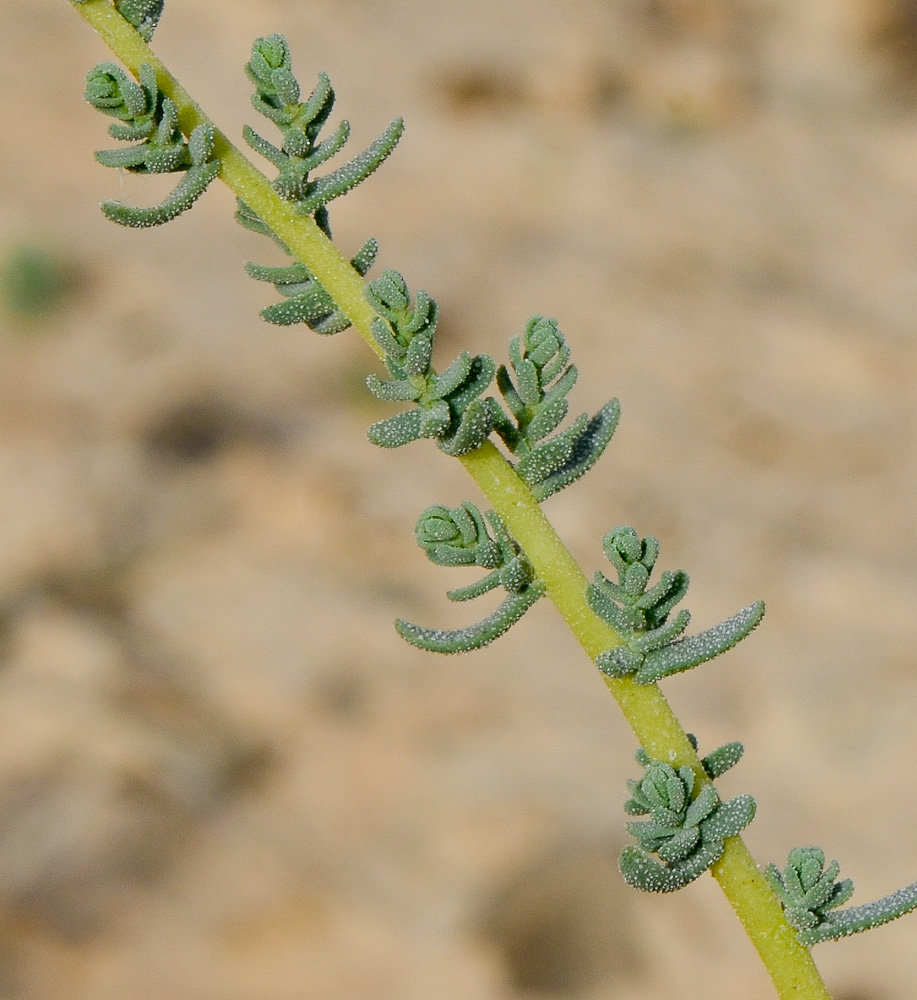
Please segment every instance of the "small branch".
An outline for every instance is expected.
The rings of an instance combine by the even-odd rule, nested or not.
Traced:
[[[299,260],[309,262],[308,266],[377,356],[383,356],[372,335],[370,326],[375,314],[363,294],[363,281],[350,262],[325,236],[310,217],[299,215],[274,192],[267,178],[214,126],[213,156],[220,160],[220,178],[269,226]],[[153,66],[160,90],[177,106],[180,127],[186,136],[200,124],[212,122],[131,25],[120,16],[109,0],[70,1],[76,12],[94,28],[106,44],[137,77],[143,63]]]

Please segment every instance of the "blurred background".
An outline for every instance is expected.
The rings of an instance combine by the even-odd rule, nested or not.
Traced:
[[[451,659],[422,655],[396,638],[393,617],[454,627],[476,612],[443,597],[470,576],[430,566],[412,541],[414,518],[428,504],[478,498],[456,462],[421,444],[389,454],[367,444],[364,427],[389,412],[361,388],[375,360],[350,332],[324,340],[304,328],[271,328],[257,317],[275,292],[244,277],[242,261],[281,262],[274,247],[232,224],[233,197],[216,186],[191,213],[159,231],[124,231],[104,221],[96,204],[111,197],[148,205],[162,189],[93,164],[109,123],[82,101],[84,73],[110,55],[63,0],[5,0],[0,9],[0,163],[0,997],[22,1000],[654,1000],[768,1000],[773,988],[711,878],[671,898],[641,898],[616,875],[634,743],[612,699],[547,602],[487,652]],[[754,793],[760,812],[746,839],[761,864],[814,842],[840,861],[863,903],[917,878],[917,664],[915,491],[917,475],[917,5],[911,0],[519,0],[492,4],[463,0],[170,0],[155,41],[164,60],[230,136],[255,119],[242,69],[255,35],[286,33],[303,86],[329,71],[359,149],[400,113],[409,125],[401,147],[375,178],[331,209],[336,239],[349,253],[375,234],[381,258],[441,303],[440,363],[464,348],[497,354],[535,311],[559,318],[582,374],[573,406],[592,411],[616,394],[624,418],[606,457],[584,482],[549,501],[550,515],[588,572],[602,566],[600,536],[622,522],[661,539],[660,567],[691,571],[693,621],[702,629],[759,597],[768,602],[766,623],[730,656],[666,684],[666,694],[705,750],[740,737],[747,758],[721,782],[724,794]],[[917,976],[917,917],[815,953],[838,1000],[906,1000]]]

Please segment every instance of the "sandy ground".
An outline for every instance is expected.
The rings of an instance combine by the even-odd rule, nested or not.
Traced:
[[[442,661],[403,646],[391,619],[459,625],[474,609],[448,606],[442,592],[467,577],[427,565],[410,534],[421,508],[474,497],[461,469],[430,446],[383,454],[366,442],[364,426],[388,412],[360,389],[373,360],[356,338],[269,327],[256,314],[274,293],[244,278],[242,260],[276,261],[272,249],[232,224],[230,194],[214,190],[186,218],[143,234],[111,227],[96,209],[106,196],[151,202],[150,187],[94,165],[91,151],[106,145],[105,122],[81,100],[83,74],[108,53],[62,0],[5,0],[0,9],[0,64],[5,114],[0,136],[0,251],[37,242],[68,260],[77,280],[56,310],[37,323],[4,314],[0,349],[0,996],[24,1000],[606,1000],[764,1000],[774,993],[711,878],[670,899],[640,898],[615,873],[634,742],[597,675],[546,604],[488,652]],[[590,477],[549,502],[551,515],[588,572],[601,566],[601,534],[622,522],[661,538],[663,566],[691,571],[693,620],[702,628],[761,596],[769,606],[765,625],[728,658],[665,685],[673,704],[706,748],[739,737],[748,754],[722,788],[756,795],[760,812],[746,839],[761,864],[814,842],[839,859],[865,902],[917,877],[917,712],[915,488],[917,484],[917,111],[915,7],[876,0],[598,0],[420,3],[415,0],[170,0],[156,48],[214,118],[233,135],[253,117],[241,68],[256,34],[287,33],[302,81],[328,70],[359,145],[401,113],[409,124],[402,147],[383,170],[331,213],[342,248],[378,236],[382,266],[394,266],[440,301],[442,359],[464,347],[498,354],[534,311],[559,317],[582,372],[575,407],[593,410],[616,394],[624,411],[615,443]],[[917,917],[853,940],[816,953],[838,1000],[908,1000],[917,976]]]

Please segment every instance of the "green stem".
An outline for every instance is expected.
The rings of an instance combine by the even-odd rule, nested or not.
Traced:
[[[297,214],[292,205],[279,197],[264,174],[247,159],[214,124],[128,22],[120,16],[109,0],[70,0],[76,10],[98,33],[106,44],[137,77],[141,64],[147,63],[155,70],[159,89],[176,103],[181,130],[187,135],[198,125],[208,122],[214,127],[214,155],[221,163],[219,176],[277,235],[319,280],[373,351],[381,358],[383,354],[372,335],[370,325],[375,315],[363,293],[363,280],[310,217]]]
[[[623,640],[593,613],[585,599],[587,579],[546,518],[533,495],[490,441],[459,459],[521,545],[551,599],[590,658]],[[276,194],[266,177],[215,127],[214,155],[221,161],[220,178],[255,211],[314,274],[378,357],[382,354],[370,331],[375,314],[364,297],[363,279],[310,218],[299,215]],[[831,1000],[809,953],[785,919],[780,904],[739,836],[727,839],[724,853],[711,870],[758,952],[782,1000]],[[628,677],[604,679],[641,744],[652,757],[671,762],[674,766],[689,765],[703,778],[703,768],[684,731],[656,684],[641,686]],[[160,89],[175,102],[184,134],[209,119],[109,0],[69,0],[81,16],[99,33],[108,46],[136,76],[142,63],[153,66]]]
[[[530,559],[549,596],[590,658],[621,641],[619,636],[591,611],[585,598],[587,579],[525,485],[490,441],[481,448],[460,460]],[[776,897],[740,837],[727,838],[724,853],[710,870],[737,914],[766,967],[781,999],[829,1000],[828,993],[808,950],[800,944]],[[685,733],[657,685],[638,685],[630,678],[605,678],[606,682],[641,744],[653,758],[670,762],[676,767],[687,764],[703,777],[703,768]]]

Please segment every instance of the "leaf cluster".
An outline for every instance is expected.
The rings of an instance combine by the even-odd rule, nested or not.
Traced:
[[[681,637],[691,618],[689,610],[683,608],[673,619],[668,618],[675,605],[683,599],[689,586],[689,576],[683,571],[664,571],[655,585],[649,586],[650,577],[659,554],[659,544],[652,535],[641,539],[631,526],[617,526],[602,539],[604,552],[617,571],[617,584],[598,571],[586,594],[590,607],[622,637],[622,643],[600,653],[595,662],[608,677],[632,676],[638,684],[655,683],[665,677],[694,667],[723,653],[748,635],[760,623],[765,610],[763,602],[755,602],[720,624],[691,637]]]
[[[621,412],[617,399],[611,400],[593,416],[582,414],[564,431],[549,437],[567,416],[569,405],[567,397],[578,377],[576,365],[569,364],[570,350],[555,320],[535,315],[528,323],[522,336],[511,338],[508,350],[512,372],[502,364],[497,371],[497,384],[511,416],[507,417],[501,410],[495,429],[507,447],[518,459],[516,471],[540,502],[581,477],[595,464],[614,433]]]
[[[129,227],[146,227],[164,224],[189,209],[219,173],[219,161],[212,158],[215,131],[209,122],[197,126],[186,140],[179,126],[177,109],[173,101],[160,91],[154,69],[148,64],[141,65],[137,83],[114,63],[102,63],[93,68],[86,78],[85,99],[99,110],[118,120],[107,129],[111,137],[134,145],[96,152],[96,160],[105,166],[124,169],[137,173],[159,173],[182,172],[184,176],[174,190],[158,205],[147,208],[136,208],[117,201],[105,201],[101,207],[103,212],[110,220]]]
[[[475,624],[456,630],[427,629],[401,620],[396,621],[396,629],[405,640],[422,649],[444,653],[468,652],[486,645],[505,633],[545,592],[518,544],[507,532],[498,514],[492,510],[483,515],[473,503],[466,501],[454,509],[439,505],[428,508],[420,517],[415,528],[415,538],[432,562],[446,566],[477,566],[491,571],[472,585],[447,591],[447,595],[451,601],[463,602],[479,597],[501,586],[508,595],[494,612]]]
[[[434,439],[441,450],[453,456],[460,456],[478,448],[490,434],[497,420],[498,406],[492,397],[480,398],[494,377],[496,365],[488,355],[472,355],[465,350],[439,375],[433,370],[432,357],[438,314],[437,304],[422,291],[418,292],[413,304],[404,278],[396,271],[388,270],[367,286],[366,297],[379,316],[372,323],[372,333],[382,351],[391,379],[367,378],[368,389],[381,400],[413,402],[415,407],[373,424],[368,431],[369,440],[382,447],[398,447],[421,438]]]
[[[685,766],[675,769],[671,764],[652,759],[642,748],[635,755],[645,769],[643,779],[627,781],[631,796],[624,807],[629,815],[650,816],[647,820],[629,822],[626,827],[640,845],[624,847],[619,859],[619,867],[627,883],[644,891],[669,892],[684,887],[699,876],[723,854],[725,838],[738,834],[755,816],[755,802],[751,796],[741,795],[724,803],[711,781],[702,781],[692,768]],[[702,761],[707,779],[717,777],[737,762],[742,753],[742,744],[732,743],[719,748]]]
[[[787,920],[795,930],[801,943],[810,946],[822,941],[836,939],[874,928],[905,914],[917,908],[917,882],[907,886],[871,903],[845,909],[839,909],[854,893],[854,882],[849,879],[838,880],[840,865],[835,859],[826,866],[824,851],[818,847],[793,848],[789,853],[787,865],[783,870],[771,862],[764,873],[781,902]]]
[[[336,98],[328,75],[320,72],[316,86],[305,100],[301,100],[301,87],[293,71],[289,44],[283,35],[273,34],[255,40],[245,72],[256,88],[251,100],[254,108],[276,126],[283,136],[279,146],[264,138],[248,125],[243,128],[244,141],[278,170],[272,186],[283,199],[295,204],[297,213],[313,218],[322,231],[331,237],[327,203],[353,189],[376,170],[397,145],[403,131],[403,120],[396,118],[368,148],[343,165],[317,178],[313,173],[342,150],[352,131],[348,122],[343,120],[326,140],[319,137],[332,112]],[[330,334],[345,330],[351,323],[304,264],[294,260],[289,266],[273,267],[248,263],[245,270],[255,279],[272,283],[285,300],[262,310],[262,318],[279,325],[304,323],[317,333]],[[245,202],[239,199],[236,220],[246,228],[272,238],[285,253],[291,251]],[[351,259],[351,264],[362,277],[367,274],[378,252],[378,243],[370,238]]]
[[[416,408],[375,423],[368,431],[371,441],[385,447],[397,447],[423,437],[433,438],[446,453],[459,456],[479,447],[495,431],[517,461],[513,467],[539,502],[578,479],[597,462],[615,431],[620,411],[617,400],[612,400],[592,417],[582,413],[568,428],[555,433],[569,411],[568,395],[578,377],[577,367],[568,363],[570,352],[555,320],[536,315],[528,323],[522,337],[512,337],[509,348],[511,370],[487,355],[462,352],[441,375],[432,368],[433,339],[438,311],[435,302],[420,290],[413,308],[405,280],[397,271],[389,270],[367,286],[367,298],[379,316],[372,328],[393,379],[385,382],[372,375],[367,383],[372,393],[385,401],[415,402]],[[509,412],[492,396],[481,397],[494,378]]]

